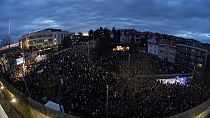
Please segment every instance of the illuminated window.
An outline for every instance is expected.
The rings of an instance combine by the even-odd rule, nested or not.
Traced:
[[[197,68],[198,67],[200,68],[204,66],[201,64],[197,64]]]

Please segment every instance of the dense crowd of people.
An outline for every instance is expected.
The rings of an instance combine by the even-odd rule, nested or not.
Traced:
[[[166,62],[159,59],[158,58],[148,54],[140,52],[133,52],[129,54],[129,52],[116,52],[103,56],[98,56],[92,51],[88,51],[89,46],[83,45],[84,46],[78,45],[61,52],[53,54],[47,59],[37,65],[33,72],[26,74],[24,79],[28,87],[26,90],[24,80],[13,81],[13,85],[24,93],[31,96],[34,99],[44,104],[47,100],[51,100],[64,106],[64,112],[71,114],[78,115],[82,117],[106,117],[107,89],[107,85],[109,85],[108,90],[108,116],[111,117],[140,118],[147,117],[145,118],[159,117],[159,118],[171,116],[190,109],[200,104],[209,98],[209,89],[200,82],[194,81],[196,80],[189,81],[187,85],[177,83],[175,84],[164,84],[155,79],[138,79],[133,80],[125,76],[121,76],[121,70],[131,71],[131,74],[161,74],[184,73],[189,72],[171,63]]]
[[[146,53],[142,53],[137,52],[130,54],[130,58],[127,62],[120,65],[120,68],[124,73],[125,69],[123,68],[127,68],[126,71],[129,71],[129,74],[136,75],[156,75],[173,74],[178,74],[191,73],[191,71],[187,69],[186,68],[179,65],[176,65],[170,62],[166,61],[163,60],[154,55],[153,55]]]

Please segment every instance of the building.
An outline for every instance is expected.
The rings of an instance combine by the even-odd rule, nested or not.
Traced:
[[[169,44],[159,44],[159,50],[158,57],[166,61],[170,62],[175,63],[176,51],[176,46]]]
[[[138,45],[142,44],[143,43],[147,43],[147,38],[145,34],[141,32],[139,32],[134,29],[121,29],[120,32],[121,36],[120,34],[120,42],[125,44],[129,44],[132,43]]]
[[[30,33],[30,34],[23,35],[19,40],[19,46],[22,50],[23,48],[26,49],[30,49],[34,50],[46,48],[52,47],[56,47],[57,48],[61,43],[61,42],[64,38],[65,37],[70,37],[74,35],[75,34],[67,31],[63,31],[60,29],[45,29],[40,31]]]
[[[135,29],[122,29],[121,28],[120,33],[121,31],[120,42],[123,43],[127,44],[133,42],[131,41],[133,37],[134,39],[134,37],[137,32]]]
[[[192,45],[183,44],[176,44],[176,52],[177,50],[176,57],[176,63],[183,66],[187,67],[192,70],[194,70],[200,72],[204,71],[207,61],[208,50],[203,47],[197,42],[193,42]]]
[[[14,48],[19,46],[19,44],[18,43],[14,43],[14,44],[7,45],[0,48],[0,51],[5,50],[10,48]]]
[[[157,37],[159,38],[152,38],[148,39],[148,53],[158,56],[159,58],[169,62],[175,63],[176,52],[176,48],[175,43],[176,45],[176,40],[170,39],[164,39],[161,37]]]
[[[159,52],[158,57],[164,60],[169,62],[176,63],[176,58],[175,60],[176,56],[176,48],[175,44],[177,44],[177,40],[172,37],[165,37],[167,38],[163,38],[159,44]]]
[[[210,48],[208,48],[208,54],[210,54]]]
[[[152,39],[148,39],[148,53],[155,55],[157,55],[158,57],[159,51],[159,42],[162,40],[158,38],[150,38]]]
[[[208,54],[210,54],[210,44],[204,44],[205,48],[208,50]]]

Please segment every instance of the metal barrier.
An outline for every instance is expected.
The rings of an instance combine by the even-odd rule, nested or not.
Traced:
[[[24,94],[17,90],[7,82],[4,79],[0,78],[0,87],[1,91],[0,93],[3,94],[5,100],[9,101],[10,104],[15,111],[23,118],[79,118],[76,116],[71,115],[61,112],[57,112],[59,111],[54,110],[43,105],[24,95]]]

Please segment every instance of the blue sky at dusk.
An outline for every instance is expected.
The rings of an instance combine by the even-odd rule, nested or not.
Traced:
[[[164,33],[188,38],[192,38],[200,41],[210,43],[210,0],[0,0],[0,41],[8,32],[8,22],[10,18],[12,19],[11,30],[11,35],[14,42],[16,42],[21,35],[46,28],[59,28],[73,32],[86,32],[90,29],[95,29],[101,26],[110,28],[114,26],[114,27],[119,28],[134,28],[139,31],[148,31]]]

